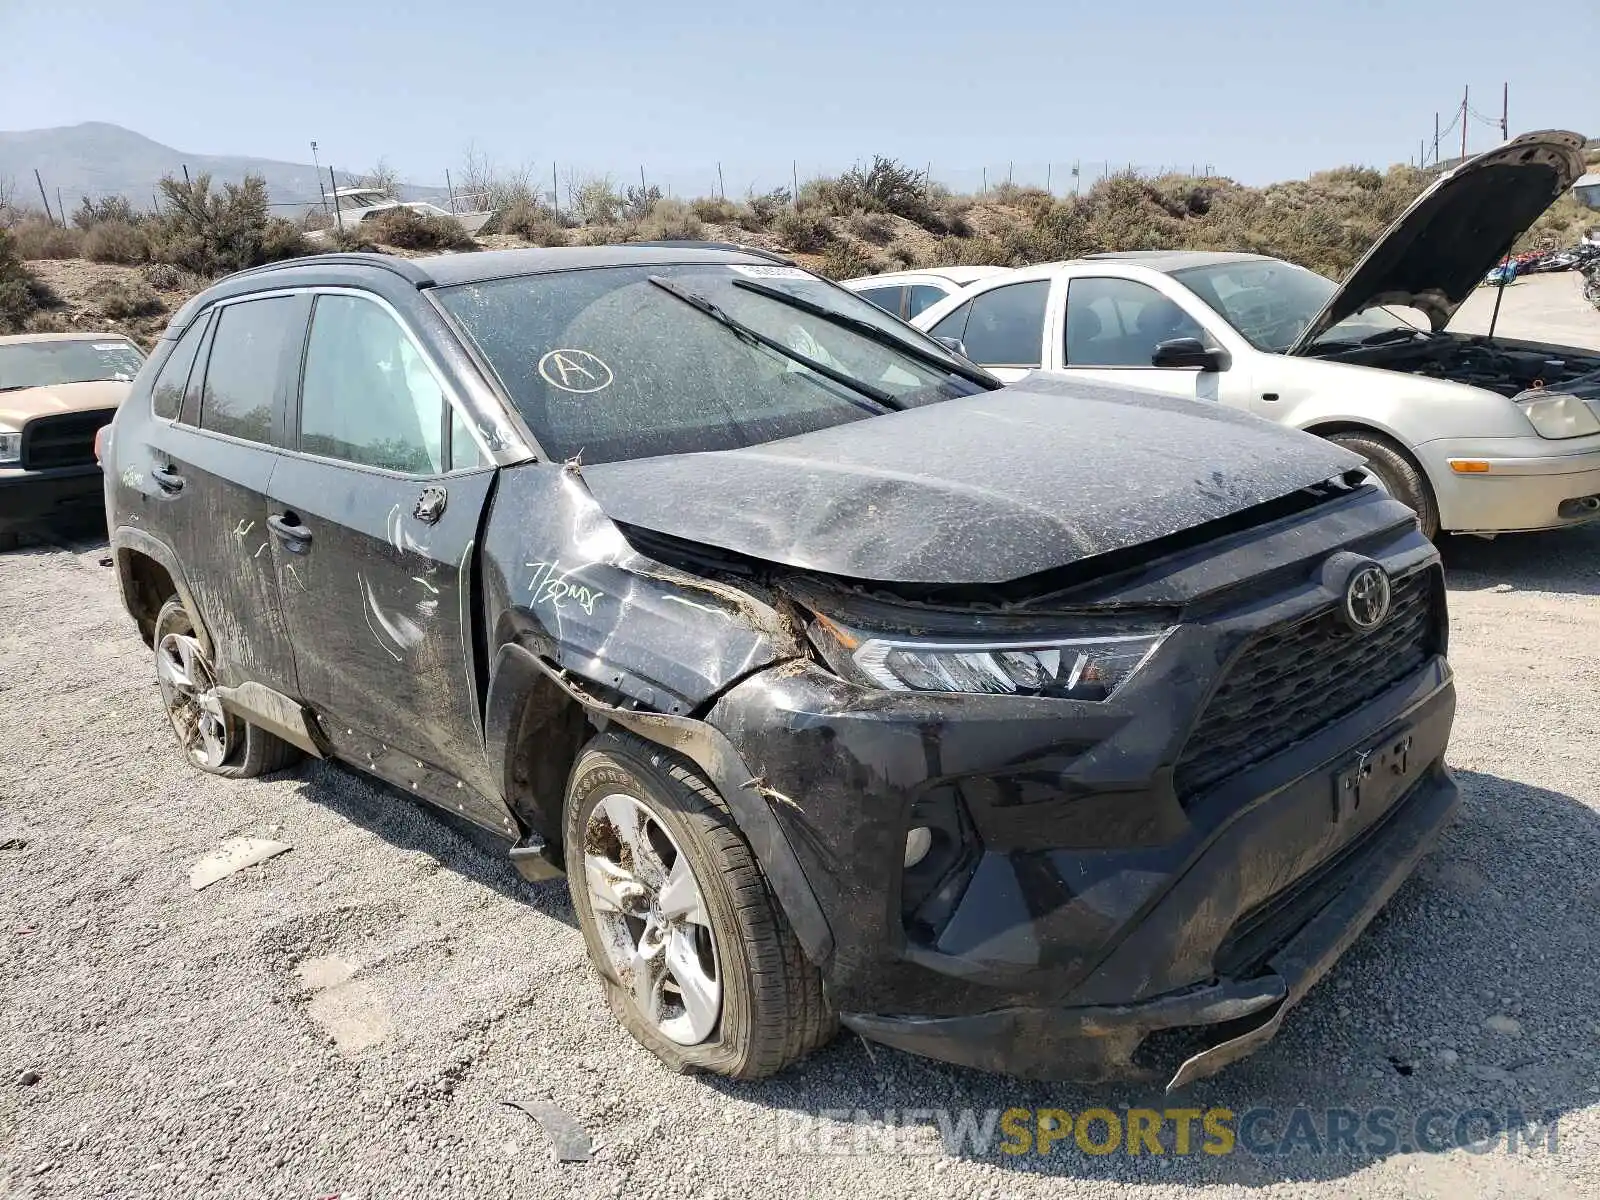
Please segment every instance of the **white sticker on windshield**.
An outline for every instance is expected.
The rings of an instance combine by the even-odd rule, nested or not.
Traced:
[[[558,349],[547,352],[540,360],[538,366],[539,373],[551,385],[561,390],[580,394],[598,392],[610,386],[614,377],[608,365],[597,356],[587,351],[575,349]]]
[[[99,351],[119,351],[126,348],[127,343],[119,342],[115,343],[95,343],[91,345],[93,349]]]
[[[806,279],[811,277],[803,270],[793,266],[731,264],[729,269],[748,276],[769,278]]]

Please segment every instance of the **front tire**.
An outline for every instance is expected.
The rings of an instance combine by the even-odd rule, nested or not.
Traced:
[[[837,1031],[837,1019],[822,990],[820,974],[805,957],[758,864],[715,789],[686,762],[635,735],[612,730],[590,740],[573,767],[566,800],[565,845],[570,888],[585,942],[614,1012],[637,1040],[675,1071],[701,1070],[745,1080],[769,1077],[827,1043]]]
[[[1436,539],[1440,531],[1438,509],[1428,482],[1413,460],[1395,443],[1381,436],[1361,433],[1334,433],[1327,439],[1367,459],[1367,471],[1387,493],[1416,512],[1422,533],[1431,540]]]
[[[156,620],[153,638],[158,686],[180,748],[189,764],[202,771],[227,778],[255,777],[291,766],[299,759],[298,748],[226,711],[215,694],[216,674],[195,633],[192,619],[181,601],[174,596],[164,604]]]

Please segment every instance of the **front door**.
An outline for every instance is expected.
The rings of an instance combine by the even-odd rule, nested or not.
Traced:
[[[1210,348],[1219,343],[1200,322],[1169,297],[1144,282],[1109,276],[1074,276],[1068,284],[1060,367],[1076,377],[1196,399],[1226,402],[1226,372],[1154,366],[1151,359],[1159,342],[1178,338],[1195,338]]]
[[[289,630],[281,608],[267,528],[269,485],[281,455],[273,445],[284,407],[303,318],[303,297],[278,296],[227,304],[192,325],[163,368],[157,387],[174,413],[182,406],[179,421],[161,428],[160,447],[151,447],[149,495],[168,509],[158,522],[168,533],[203,623],[211,636],[219,683],[232,687],[251,680],[291,695],[295,689],[295,665]]]
[[[285,613],[295,641],[300,696],[321,716],[325,734],[341,754],[425,795],[437,792],[440,773],[465,783],[456,802],[465,814],[499,829],[505,822],[499,783],[484,760],[471,622],[474,541],[495,476],[458,425],[451,462],[452,410],[439,377],[393,312],[374,299],[355,293],[323,293],[315,298],[288,452],[270,480],[268,514]]]

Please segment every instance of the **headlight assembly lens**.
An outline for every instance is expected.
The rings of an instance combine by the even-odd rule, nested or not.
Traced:
[[[20,461],[21,433],[0,426],[0,466],[13,465]]]
[[[918,641],[858,633],[825,619],[816,625],[828,657],[837,665],[844,657],[855,674],[888,690],[1033,696],[1095,701],[1107,699],[1147,661],[1167,631],[1126,635],[979,643]]]
[[[1572,395],[1557,394],[1541,396],[1521,402],[1521,406],[1538,434],[1547,439],[1562,439],[1600,433],[1600,419],[1583,399]]]

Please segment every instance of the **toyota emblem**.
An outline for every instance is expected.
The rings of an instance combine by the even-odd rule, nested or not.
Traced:
[[[1383,623],[1389,614],[1392,596],[1389,577],[1381,566],[1369,565],[1359,569],[1352,574],[1346,587],[1345,602],[1345,614],[1351,626],[1360,633],[1373,630]]]

